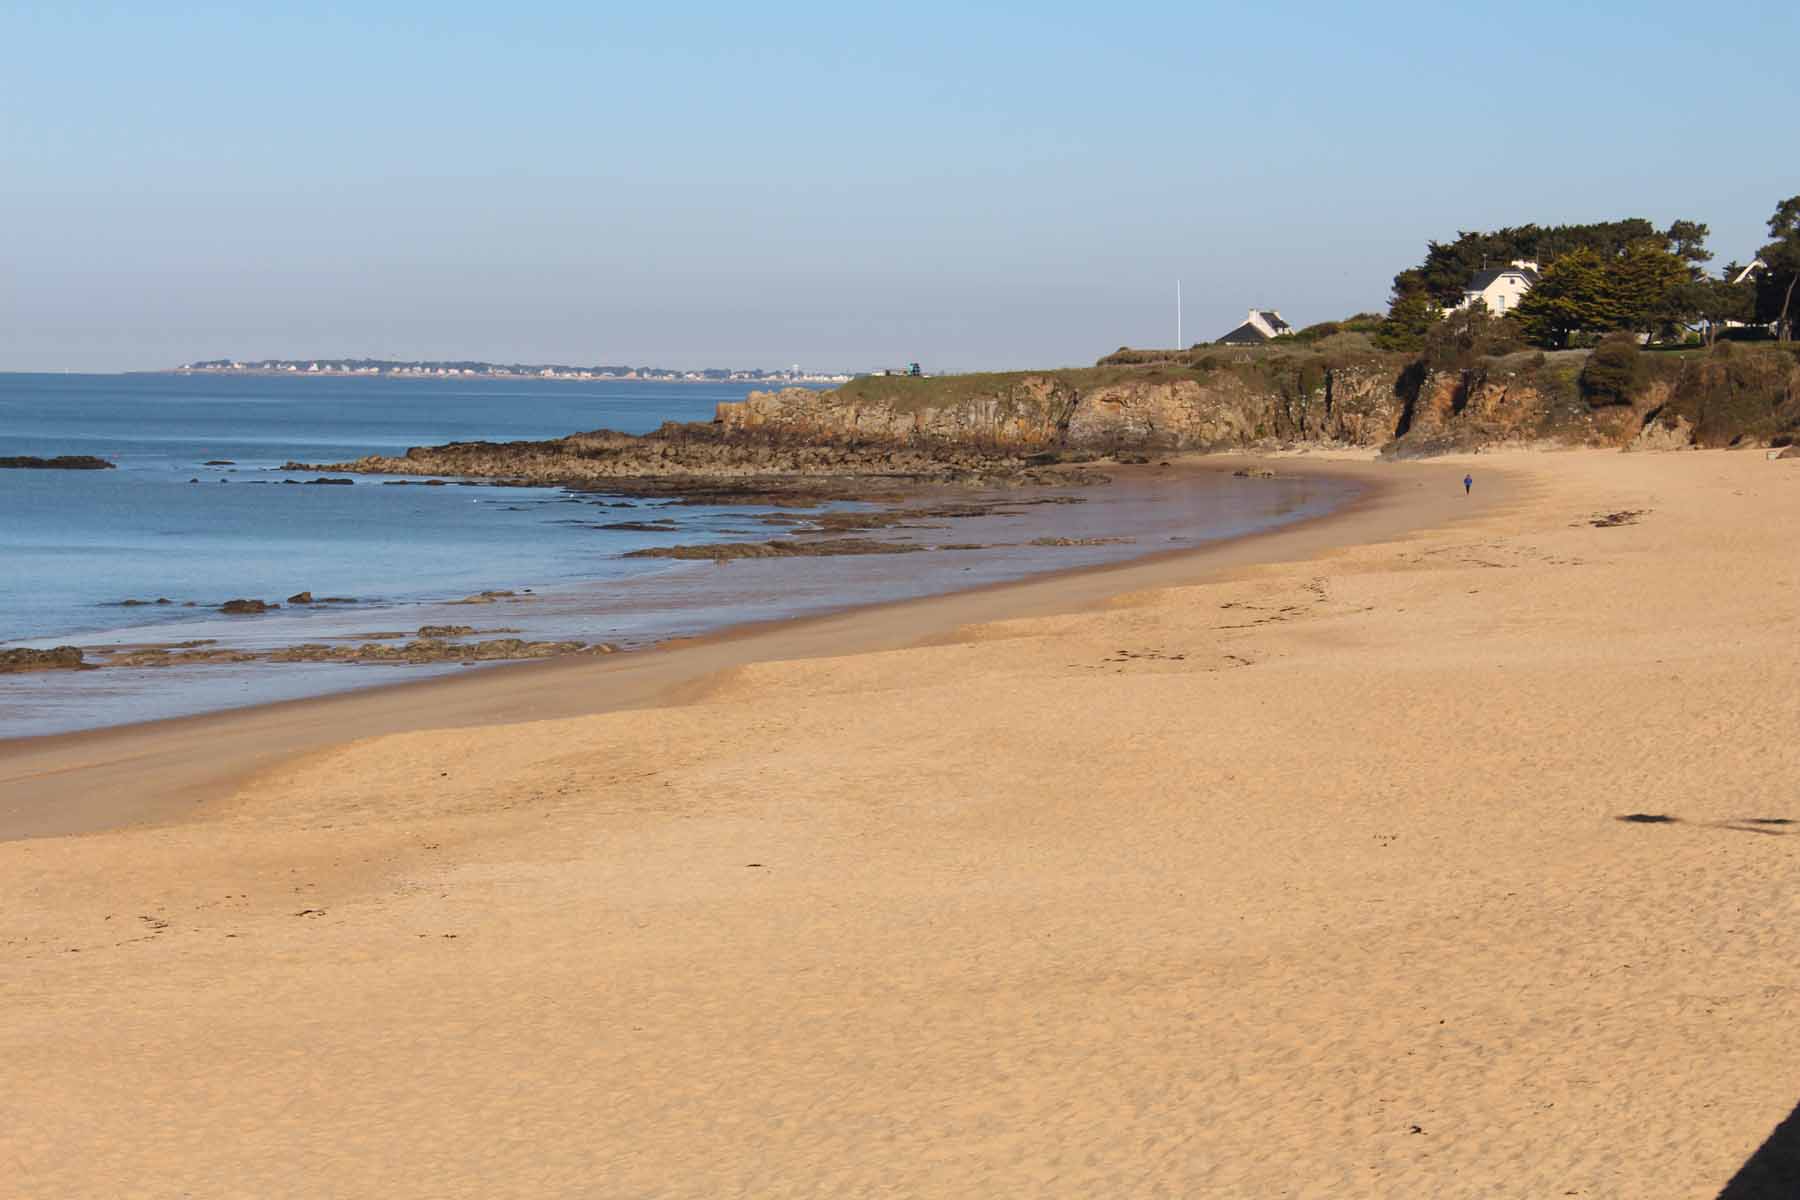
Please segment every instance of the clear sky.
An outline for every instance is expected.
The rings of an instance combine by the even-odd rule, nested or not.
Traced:
[[[1254,305],[1279,308],[1296,325],[1384,306],[1392,274],[1459,229],[1637,216],[1708,221],[1718,263],[1754,254],[1776,202],[1800,190],[1793,126],[1800,75],[1785,58],[1800,38],[1794,4],[1553,3],[1429,4],[786,3],[372,0],[351,4],[13,3],[0,8],[0,370],[146,368],[206,357],[355,355],[714,366],[1002,368],[1088,362],[1118,346],[1173,344],[1175,279],[1184,281],[1187,341],[1216,338]]]

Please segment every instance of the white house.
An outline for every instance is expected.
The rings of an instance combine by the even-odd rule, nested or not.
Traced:
[[[1538,262],[1526,260],[1515,260],[1506,267],[1482,270],[1474,275],[1465,287],[1463,299],[1457,308],[1469,308],[1481,302],[1495,315],[1504,315],[1518,306],[1520,300],[1540,279]]]
[[[1293,332],[1292,328],[1281,316],[1278,311],[1250,309],[1245,322],[1217,340],[1221,344],[1259,343]]]

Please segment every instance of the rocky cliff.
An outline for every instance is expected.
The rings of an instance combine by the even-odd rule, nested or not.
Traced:
[[[829,393],[790,388],[719,405],[715,422],[728,431],[780,431],[823,440],[843,437],[890,440],[902,444],[962,444],[1023,450],[1226,449],[1283,441],[1313,441],[1377,446],[1393,437],[1406,403],[1396,388],[1397,366],[1377,360],[1342,364],[1235,364],[1249,369],[1096,369],[919,379],[859,380]]]
[[[1579,385],[1586,352],[1520,353],[1434,367],[1422,359],[1380,354],[1341,356],[1264,351],[1195,353],[1178,360],[1032,373],[858,380],[831,393],[789,388],[719,405],[714,423],[728,433],[788,434],[822,445],[843,439],[914,447],[947,446],[1003,448],[1022,453],[1176,449],[1227,450],[1298,444],[1378,446],[1401,457],[1513,443],[1659,448],[1779,441],[1800,430],[1800,360],[1782,348],[1738,348],[1736,352],[1646,356],[1645,380],[1626,404],[1591,404]]]
[[[671,424],[641,437],[600,430],[541,442],[456,443],[321,467],[291,462],[289,469],[474,477],[720,501],[848,494],[871,480],[992,484],[1081,482],[1079,461],[1176,448],[1215,451],[1318,445],[1374,447],[1401,457],[1513,444],[1582,445],[1656,449],[1800,441],[1800,360],[1789,346],[1721,346],[1712,350],[1644,353],[1628,390],[1583,388],[1588,352],[1424,355],[1313,352],[1274,346],[1245,350],[1208,349],[1154,358],[1127,351],[1092,368],[931,378],[866,377],[829,392],[789,388],[719,405],[712,424]]]

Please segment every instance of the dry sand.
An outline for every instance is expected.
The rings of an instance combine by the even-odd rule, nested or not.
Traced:
[[[0,831],[49,834],[141,818],[136,826],[0,844],[0,1194],[26,1196],[1715,1196],[1800,1099],[1800,745],[1799,464],[1725,452],[1638,456],[1584,451],[1366,468],[1389,487],[1351,515],[1202,554],[807,622],[671,651],[0,748]],[[1479,495],[1467,502],[1455,482],[1472,462]]]

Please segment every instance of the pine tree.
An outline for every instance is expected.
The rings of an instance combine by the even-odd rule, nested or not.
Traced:
[[[1606,331],[1622,327],[1615,285],[1607,279],[1607,265],[1593,249],[1582,248],[1568,253],[1551,265],[1537,284],[1522,298],[1516,314],[1523,334],[1534,343],[1555,348],[1565,347],[1573,333],[1584,331]]]

